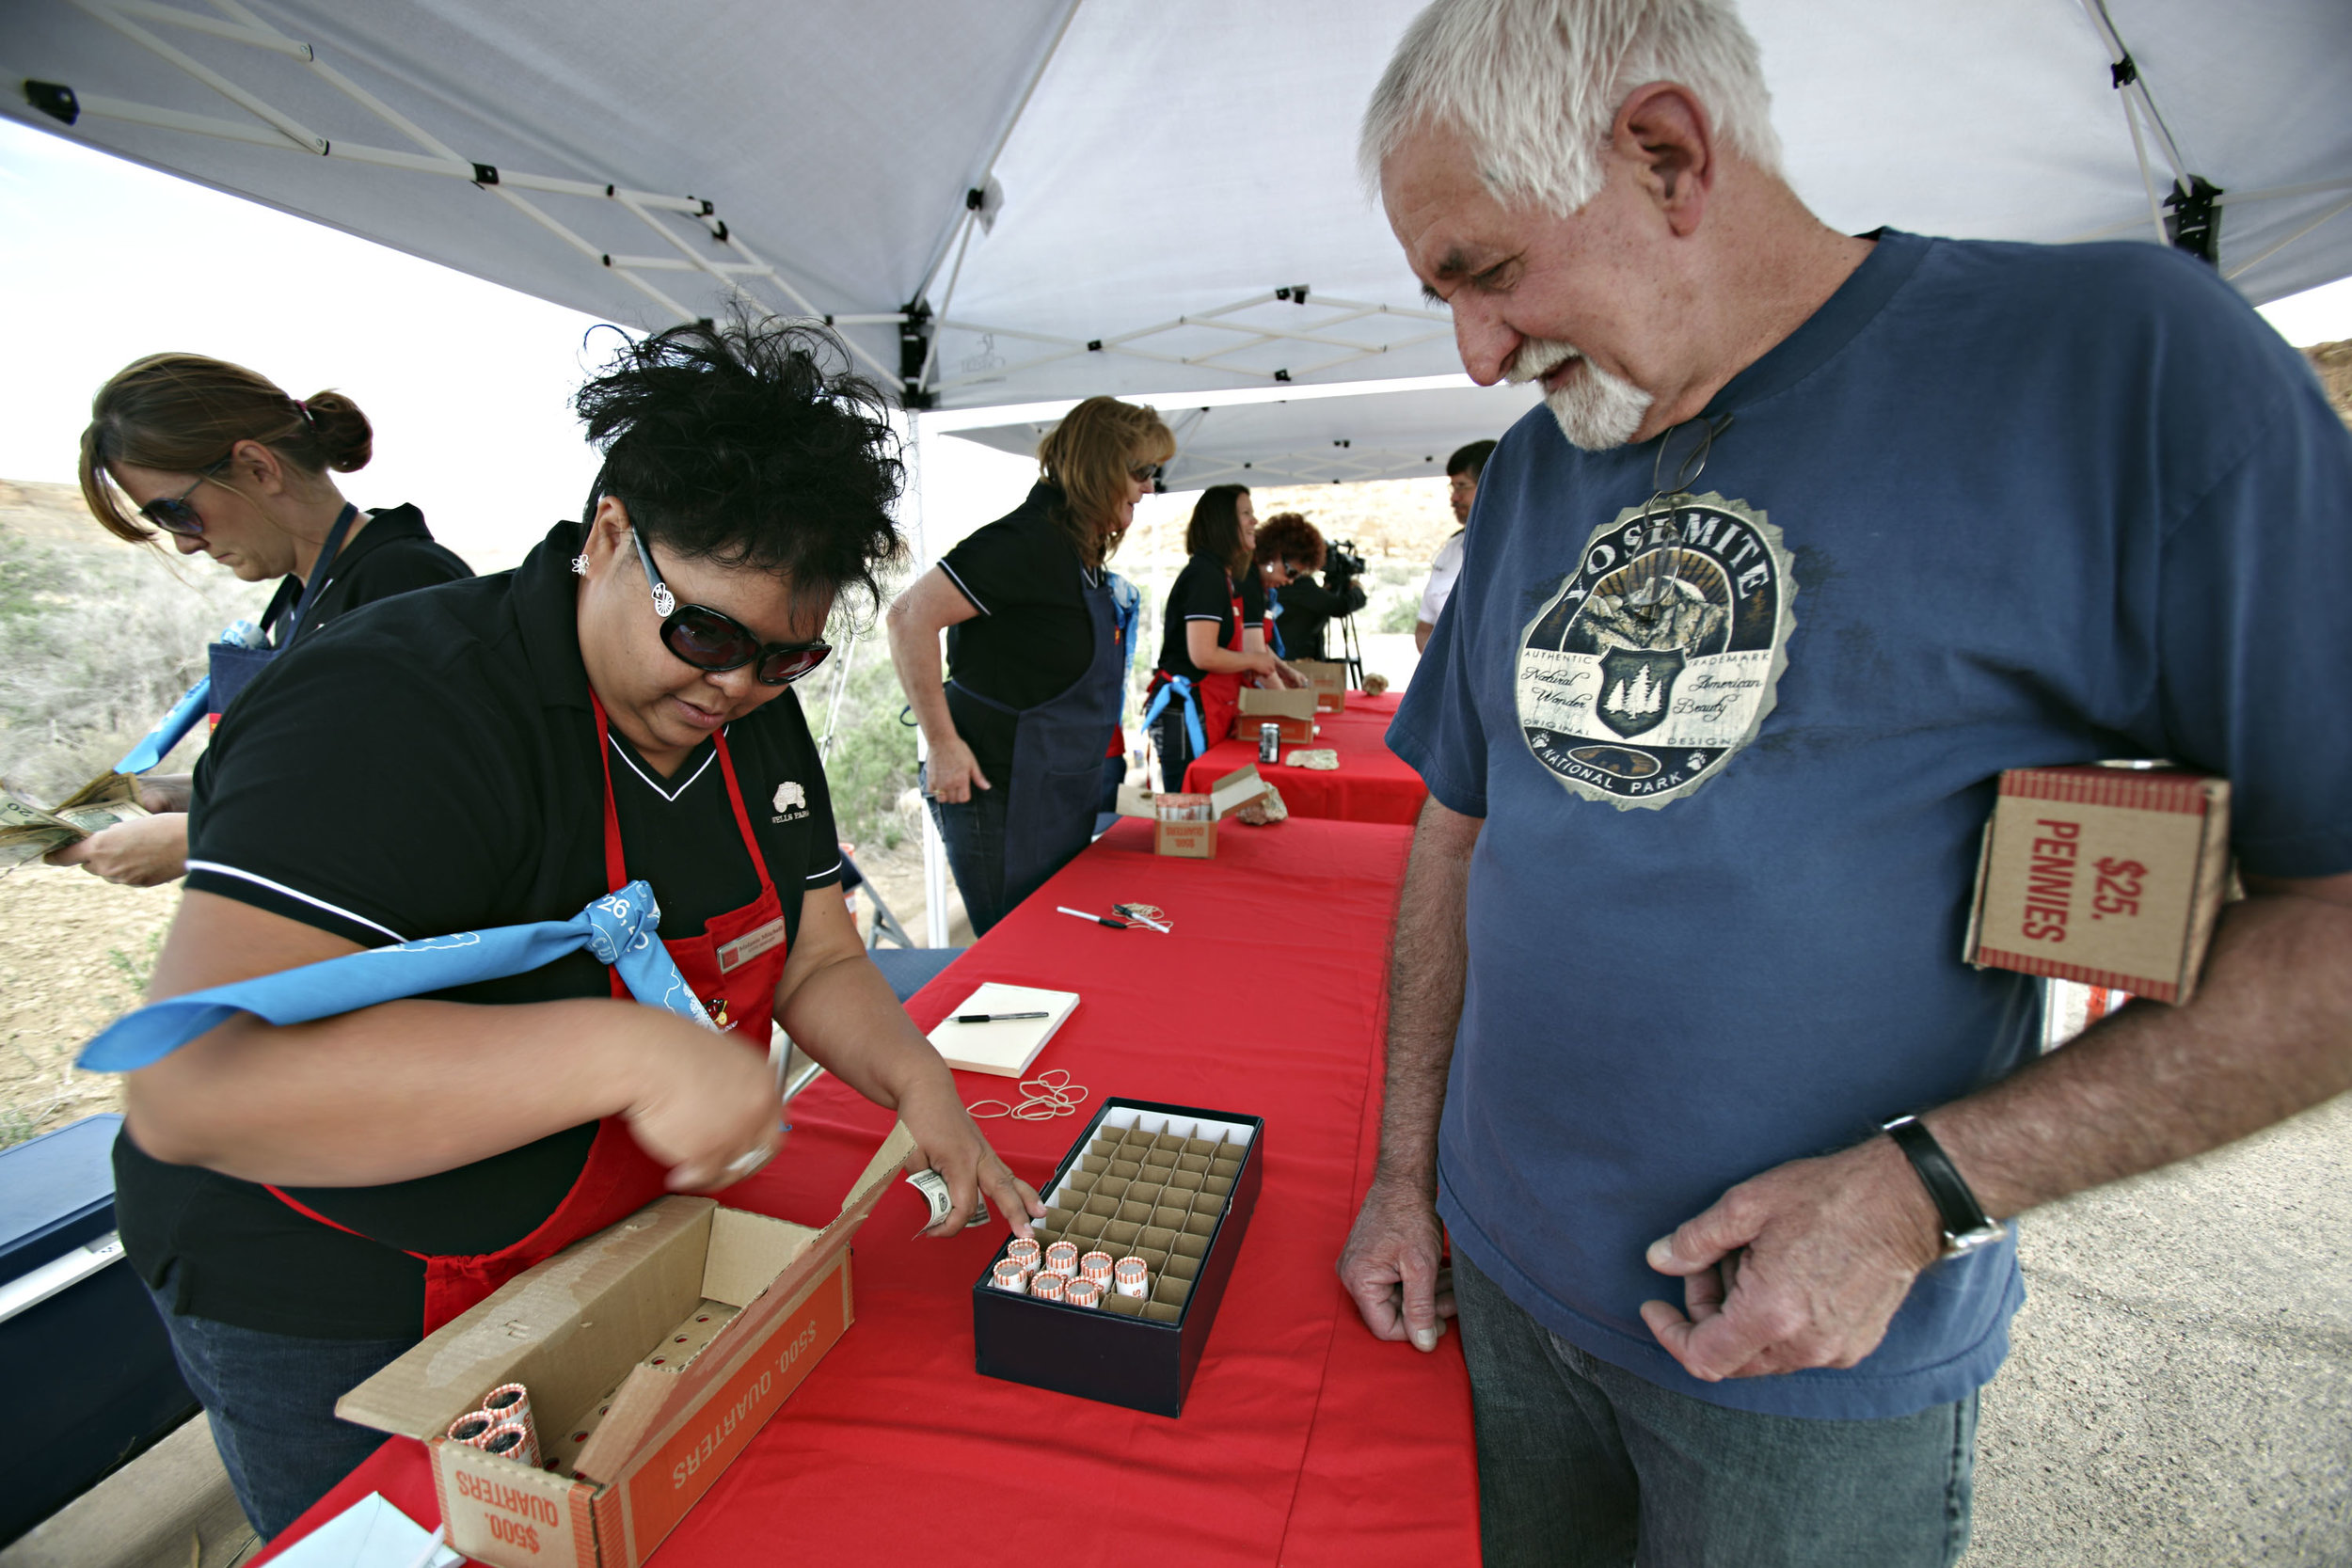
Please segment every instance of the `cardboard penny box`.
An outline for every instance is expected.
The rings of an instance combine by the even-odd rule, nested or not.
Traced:
[[[1985,832],[1963,957],[1967,962],[2121,990],[2162,1003],[2186,1003],[2194,993],[2210,937],[2230,884],[2229,785],[2223,779],[2176,769],[2076,766],[2009,770],[2001,775],[1994,812]]]
[[[1077,1141],[1044,1191],[1049,1217],[1035,1232],[1041,1247],[1065,1239],[1086,1251],[1142,1257],[1150,1267],[1148,1298],[1139,1300],[1106,1291],[1101,1307],[1078,1307],[995,1289],[990,1279],[1006,1248],[993,1254],[972,1291],[977,1370],[984,1374],[1168,1417],[1179,1417],[1252,1213],[1263,1180],[1263,1118],[1150,1101],[1110,1099]]]
[[[1294,659],[1289,661],[1295,669],[1308,677],[1316,696],[1316,712],[1341,712],[1345,710],[1347,691],[1347,666],[1343,662],[1307,659]]]
[[[342,1398],[335,1411],[343,1419],[424,1441],[450,1545],[492,1568],[638,1568],[853,1321],[848,1242],[899,1173],[913,1140],[898,1127],[853,1185],[836,1218],[820,1230],[721,1206],[709,1198],[670,1196],[524,1273]],[[446,1431],[491,1389],[509,1381],[526,1385],[545,1462],[540,1468],[447,1439]]]
[[[1252,763],[1219,778],[1207,795],[1163,791],[1156,796],[1131,785],[1121,785],[1117,802],[1121,814],[1154,820],[1154,852],[1159,855],[1206,859],[1216,857],[1218,820],[1264,797],[1268,789]]]
[[[1236,726],[1237,737],[1255,744],[1262,722],[1272,721],[1278,723],[1279,738],[1284,744],[1309,744],[1316,734],[1314,716],[1318,710],[1318,692],[1313,687],[1274,689],[1244,686],[1240,690],[1238,704],[1240,720]]]

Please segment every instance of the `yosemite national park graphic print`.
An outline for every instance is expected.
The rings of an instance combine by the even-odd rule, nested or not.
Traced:
[[[1685,493],[1628,509],[1589,537],[1578,565],[1530,623],[1519,641],[1516,676],[1517,718],[1533,755],[1572,793],[1624,808],[1661,806],[1699,789],[1756,736],[1774,702],[1797,589],[1780,531],[1743,502]]]

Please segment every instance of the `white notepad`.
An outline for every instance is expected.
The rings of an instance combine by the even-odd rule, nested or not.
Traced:
[[[1017,1078],[1025,1072],[1081,1000],[1078,993],[988,982],[970,994],[928,1037],[950,1068]],[[1046,1018],[962,1025],[953,1021],[956,1014],[1027,1012],[1046,1011]]]

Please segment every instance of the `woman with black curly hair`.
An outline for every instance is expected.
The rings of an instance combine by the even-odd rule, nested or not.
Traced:
[[[264,1537],[280,1530],[381,1441],[333,1418],[335,1398],[519,1272],[672,1190],[712,1191],[752,1173],[778,1148],[780,1104],[767,1055],[771,1017],[816,1060],[901,1119],[955,1199],[934,1234],[955,1235],[983,1193],[1017,1224],[1044,1211],[994,1156],[962,1107],[951,1077],[866,958],[836,888],[841,867],[820,762],[790,685],[826,657],[825,624],[841,606],[869,610],[901,548],[890,520],[902,472],[882,404],[823,332],[773,325],[676,328],[625,346],[576,403],[606,461],[581,521],[557,524],[515,572],[389,600],[346,616],[261,673],[199,763],[189,885],[150,986],[159,1000],[412,939],[569,919],[641,879],[659,902],[658,938],[682,978],[662,1007],[632,1004],[614,973],[582,951],[516,973],[279,1027],[247,1011],[129,1075],[117,1164],[120,1233],[155,1298],[247,1514]]]

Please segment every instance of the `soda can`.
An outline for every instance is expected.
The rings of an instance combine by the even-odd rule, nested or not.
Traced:
[[[1259,732],[1259,760],[1263,763],[1271,764],[1279,761],[1280,743],[1280,726],[1277,721],[1261,722]]]

